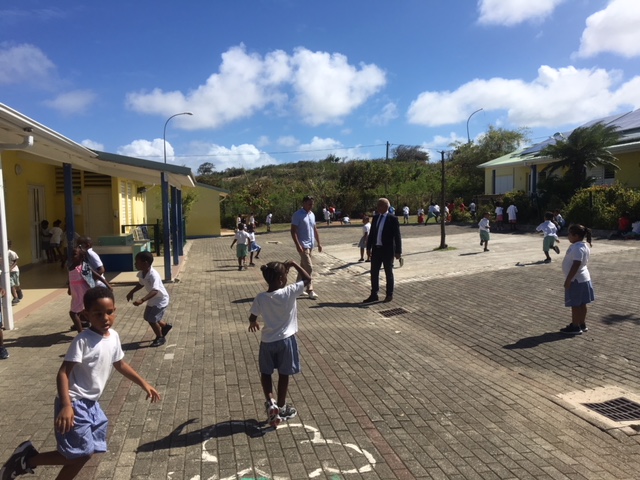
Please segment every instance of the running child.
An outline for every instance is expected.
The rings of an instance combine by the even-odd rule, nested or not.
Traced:
[[[565,334],[576,335],[589,331],[586,324],[587,304],[595,300],[594,292],[589,271],[587,267],[590,255],[590,249],[592,237],[590,229],[581,225],[573,224],[568,228],[568,239],[571,244],[567,250],[562,265],[563,273],[565,277],[564,285],[565,297],[565,306],[571,307],[571,323],[560,331]]]
[[[74,479],[93,454],[107,452],[107,432],[108,420],[98,402],[112,371],[112,366],[124,376],[141,387],[153,403],[161,399],[159,393],[136,372],[125,360],[118,333],[111,328],[115,321],[116,311],[113,291],[103,287],[95,287],[86,292],[84,298],[85,312],[92,326],[74,338],[67,352],[57,375],[57,396],[55,400],[54,425],[58,451],[39,453],[29,440],[19,445],[0,471],[0,479],[12,479],[27,473],[33,473],[35,468],[46,465],[62,466],[57,479]]]
[[[297,307],[296,299],[311,281],[310,275],[297,263],[291,260],[286,262],[271,262],[261,267],[264,279],[268,284],[268,291],[259,293],[254,300],[250,312],[249,323],[249,331],[254,332],[261,329],[256,319],[262,315],[264,325],[262,331],[259,355],[259,366],[261,374],[261,382],[266,401],[265,406],[268,417],[268,423],[275,428],[282,422],[295,417],[297,412],[286,400],[290,375],[300,373],[299,351],[295,334],[298,330]],[[287,277],[292,266],[303,280],[287,286]],[[272,373],[278,369],[277,401],[273,394]]]
[[[542,232],[544,233],[543,244],[543,251],[546,257],[543,263],[550,263],[552,260],[549,254],[549,250],[553,249],[557,254],[561,253],[559,247],[554,244],[559,241],[557,234],[558,228],[553,218],[554,216],[552,212],[546,212],[544,215],[545,221],[536,227],[536,231]]]
[[[250,223],[247,228],[247,232],[249,236],[249,245],[250,257],[249,266],[256,266],[253,262],[254,254],[255,252],[255,258],[259,260],[259,255],[261,251],[261,247],[256,243],[255,228]]]
[[[86,292],[91,288],[96,286],[99,281],[103,287],[111,288],[106,279],[91,268],[87,261],[86,252],[82,247],[76,247],[68,268],[68,288],[67,292],[71,297],[69,315],[73,322],[71,329],[81,333],[84,328],[89,328],[90,324],[84,316],[85,305],[83,299]]]
[[[238,228],[235,234],[235,237],[230,247],[231,249],[237,243],[236,249],[236,253],[238,260],[238,270],[242,271],[241,270],[246,267],[246,260],[248,247],[248,243],[250,238],[249,234],[245,230],[245,225],[239,222]]]
[[[156,337],[151,343],[151,347],[157,347],[166,343],[166,336],[173,327],[172,324],[165,322],[163,319],[169,304],[169,296],[167,291],[164,286],[159,273],[152,267],[153,259],[153,253],[146,251],[140,251],[135,258],[135,267],[138,271],[137,277],[139,282],[126,296],[127,301],[132,301],[135,293],[143,288],[147,290],[147,294],[141,298],[133,302],[133,306],[139,306],[147,302],[143,315],[144,320],[148,322]]]
[[[11,239],[8,242],[8,253],[10,277],[10,285],[12,297],[12,305],[16,305],[22,300],[23,296],[23,292],[20,285],[20,271],[18,264],[19,257],[15,251],[11,250],[12,244]]]
[[[364,256],[366,249],[367,242],[371,227],[369,220],[369,216],[365,215],[362,221],[363,225],[362,236],[359,241],[358,247],[360,248],[360,257],[359,261],[361,262],[365,261]],[[370,262],[370,256],[367,251],[367,257],[366,262]]]
[[[480,236],[480,246],[484,246],[484,252],[489,251],[488,245],[490,238],[490,212],[485,212],[483,217],[478,224]]]

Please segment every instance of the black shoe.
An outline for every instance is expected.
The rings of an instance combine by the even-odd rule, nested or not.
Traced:
[[[166,337],[166,335],[170,332],[173,327],[172,324],[166,324],[165,326],[161,328],[162,337]]]
[[[567,327],[560,329],[560,332],[565,334],[574,335],[578,335],[582,334],[582,330],[580,326],[569,324]]]
[[[588,331],[589,330],[586,324],[587,323],[584,323],[580,325],[580,328],[583,333]]]
[[[560,254],[560,250],[558,246],[554,246],[552,247],[553,249],[556,253],[556,254]]]
[[[366,299],[361,302],[364,303],[370,303],[377,302],[379,299],[377,295],[371,295]]]
[[[383,301],[384,303],[388,303],[392,301],[393,300],[393,296],[391,295],[387,295]]]
[[[9,459],[0,470],[0,479],[13,479],[21,475],[29,473],[34,474],[33,468],[29,467],[29,459],[39,454],[30,441],[29,440],[20,444]]]
[[[149,345],[152,347],[158,347],[165,344],[166,343],[166,339],[163,337],[158,337]]]

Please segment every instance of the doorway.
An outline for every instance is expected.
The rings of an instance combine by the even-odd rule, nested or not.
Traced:
[[[46,218],[45,203],[45,193],[44,186],[28,185],[29,203],[29,211],[31,238],[31,255],[32,263],[36,263],[43,260],[40,230],[40,224],[42,220]]]

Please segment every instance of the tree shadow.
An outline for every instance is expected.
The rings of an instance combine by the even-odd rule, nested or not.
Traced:
[[[230,420],[196,430],[191,432],[183,433],[183,430],[189,425],[197,423],[199,419],[190,419],[178,426],[168,435],[164,438],[143,444],[138,447],[136,452],[149,452],[178,447],[184,447],[201,444],[205,441],[214,438],[221,438],[243,433],[252,438],[256,438],[264,436],[268,431],[275,430],[271,427],[265,428],[267,422],[259,422],[255,419],[243,420]]]
[[[633,313],[629,314],[609,314],[605,316],[602,320],[603,323],[607,325],[612,325],[617,323],[626,322],[633,322],[640,325],[640,316]]]
[[[503,348],[511,350],[520,349],[534,348],[542,344],[547,343],[568,339],[574,337],[571,335],[566,335],[559,332],[547,332],[540,335],[522,338],[513,344],[504,345]]]
[[[58,332],[41,335],[34,335],[22,336],[15,338],[5,336],[4,343],[8,346],[21,348],[22,347],[49,347],[58,344],[71,342],[75,336],[75,332],[68,331],[66,332]]]

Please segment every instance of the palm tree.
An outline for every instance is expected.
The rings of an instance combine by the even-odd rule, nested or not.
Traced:
[[[617,158],[609,152],[607,148],[619,142],[621,135],[616,125],[607,125],[599,122],[590,126],[577,128],[566,138],[546,147],[540,152],[540,156],[544,156],[556,159],[542,170],[551,173],[559,169],[566,169],[565,175],[571,179],[575,191],[582,187],[586,178],[587,168],[592,168],[598,166],[610,167],[618,169]]]

